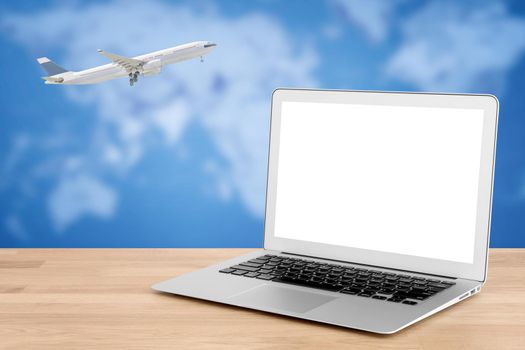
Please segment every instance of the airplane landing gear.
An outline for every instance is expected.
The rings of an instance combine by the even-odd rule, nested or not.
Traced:
[[[129,78],[129,85],[132,86],[138,81],[139,71],[134,72],[136,73],[131,73],[131,72],[128,74]]]

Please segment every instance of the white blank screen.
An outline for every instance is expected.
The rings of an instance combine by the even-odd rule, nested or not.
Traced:
[[[325,103],[282,102],[275,221],[275,236],[292,239],[467,263],[473,263],[474,245],[483,119],[483,110],[392,106],[380,106]]]

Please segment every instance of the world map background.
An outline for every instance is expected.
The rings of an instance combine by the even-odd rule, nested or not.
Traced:
[[[347,1],[133,1],[116,0],[64,2],[48,1],[0,2],[1,85],[0,112],[0,247],[262,247],[270,95],[275,87],[286,87],[491,93],[501,99],[491,241],[492,247],[525,247],[525,106],[523,77],[525,73],[525,5],[519,1],[426,1],[404,0]],[[73,71],[107,63],[96,49],[132,56],[197,40],[209,40],[220,45],[201,63],[198,59],[166,67],[160,75],[141,79],[132,89],[124,78],[93,86],[48,86],[39,78],[44,75],[34,58],[45,56]]]

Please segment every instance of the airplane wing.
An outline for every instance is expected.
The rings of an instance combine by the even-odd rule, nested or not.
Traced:
[[[63,77],[59,77],[47,76],[41,78],[46,81],[44,82],[47,84],[59,84],[64,82],[64,78]]]
[[[115,54],[109,53],[99,49],[98,52],[115,63],[128,71],[131,71],[140,68],[145,62],[141,60],[126,57]]]

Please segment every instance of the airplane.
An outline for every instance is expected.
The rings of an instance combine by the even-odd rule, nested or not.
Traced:
[[[129,85],[133,86],[138,80],[139,75],[147,76],[152,75],[159,74],[163,66],[198,57],[203,61],[202,57],[214,49],[218,45],[209,41],[198,41],[130,58],[107,52],[100,50],[96,50],[101,54],[113,62],[111,63],[80,71],[69,71],[59,66],[46,57],[41,57],[36,60],[49,75],[41,78],[45,80],[45,84],[94,84],[113,79],[127,76],[129,79]]]

